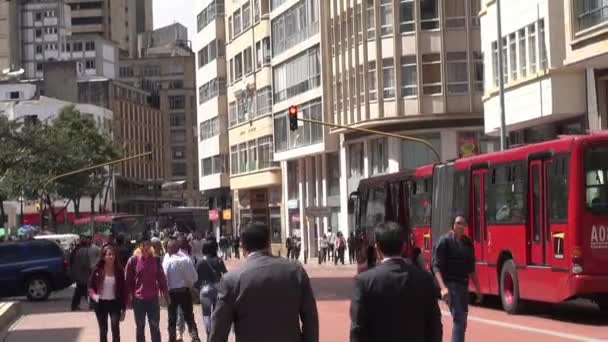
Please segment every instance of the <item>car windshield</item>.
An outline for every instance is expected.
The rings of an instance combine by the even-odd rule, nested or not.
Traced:
[[[585,171],[585,177],[586,205],[591,211],[595,212],[608,213],[608,146],[592,146],[586,150],[584,163]]]

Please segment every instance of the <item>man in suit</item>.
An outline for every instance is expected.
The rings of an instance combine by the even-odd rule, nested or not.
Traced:
[[[441,314],[438,303],[436,289],[431,275],[415,266],[400,256],[406,242],[405,233],[397,223],[392,222],[380,223],[375,228],[375,244],[380,263],[375,267],[356,276],[354,292],[351,304],[351,321],[350,342],[401,342],[405,341],[420,342],[442,342],[442,331]]]
[[[226,342],[229,336],[231,325],[235,326],[236,342],[319,342],[319,324],[316,303],[308,275],[301,265],[284,258],[275,257],[270,254],[270,232],[268,226],[249,224],[241,230],[241,243],[247,259],[241,267],[226,274],[222,279],[218,287],[218,300],[212,316],[212,324],[210,342]]]

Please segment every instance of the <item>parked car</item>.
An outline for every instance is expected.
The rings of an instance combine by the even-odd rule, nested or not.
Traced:
[[[68,288],[73,282],[70,277],[68,260],[64,252],[56,242],[45,240],[29,240],[17,242],[0,243],[0,297],[17,296],[25,295],[29,300],[36,301],[46,300],[52,292]]]

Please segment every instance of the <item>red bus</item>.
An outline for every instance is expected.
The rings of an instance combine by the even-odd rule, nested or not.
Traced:
[[[81,235],[87,235],[92,236],[95,241],[106,241],[110,235],[116,236],[121,235],[125,236],[127,241],[139,239],[145,231],[146,227],[143,215],[115,214],[103,214],[85,218],[76,219],[71,233]]]
[[[356,229],[370,236],[372,223],[384,220],[399,221],[407,231],[412,246],[418,247],[429,268],[434,243],[449,230],[456,215],[465,216],[468,222],[467,233],[474,242],[478,276],[483,294],[500,295],[505,312],[514,313],[520,312],[524,300],[556,303],[575,298],[587,298],[597,302],[602,310],[608,310],[608,197],[608,133],[584,136],[562,136],[555,140],[518,147],[508,150],[426,166],[392,175],[387,175],[363,180],[349,202]],[[381,202],[388,208],[385,212],[374,212]],[[391,191],[400,187],[405,190],[399,192]],[[371,214],[373,222],[368,221]]]

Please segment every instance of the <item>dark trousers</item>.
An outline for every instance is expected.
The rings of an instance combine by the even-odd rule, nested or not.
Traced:
[[[135,299],[133,303],[133,309],[136,325],[136,342],[145,342],[145,332],[146,318],[147,316],[150,332],[152,342],[161,342],[161,336],[159,327],[160,315],[160,305],[158,299],[150,300]]]
[[[79,308],[81,301],[81,300],[84,296],[85,300],[88,298],[87,291],[87,284],[84,284],[76,283],[76,287],[72,298],[71,307],[72,310],[75,310]]]
[[[234,254],[237,259],[240,259],[240,247],[238,246],[234,246]]]
[[[320,249],[320,254],[319,252],[318,262],[319,264],[326,263],[327,261],[327,247],[323,247],[321,248]]]
[[[465,334],[467,326],[467,322],[469,299],[468,283],[449,282],[445,285],[448,287],[448,303],[453,321],[453,325],[451,342],[465,342]]]
[[[336,254],[334,258],[334,262],[336,266],[340,260],[343,266],[345,264],[344,260],[344,256],[345,248],[341,247],[342,248],[336,248]]]
[[[194,317],[192,297],[190,290],[187,288],[178,289],[170,290],[169,295],[171,301],[168,308],[168,325],[169,341],[172,342],[176,341],[176,331],[177,313],[179,307],[183,313],[184,320],[188,327],[191,337],[193,341],[200,341],[196,324]]]
[[[348,248],[349,254],[349,260],[350,264],[353,264],[355,261],[355,250],[352,246]]]
[[[116,300],[100,300],[95,306],[95,313],[97,318],[99,329],[100,338],[100,342],[107,342],[108,326],[108,317],[109,315],[112,334],[112,342],[120,342],[120,328],[119,328],[121,312],[121,308],[120,303]]]

